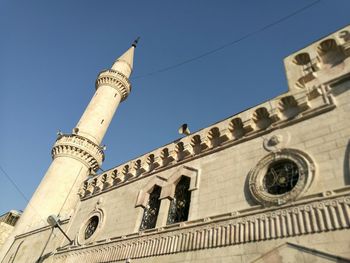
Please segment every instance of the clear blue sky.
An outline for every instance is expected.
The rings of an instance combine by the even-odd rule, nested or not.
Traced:
[[[287,86],[284,74],[283,58],[295,51],[349,23],[350,0],[322,0],[312,7],[268,29],[220,51],[169,71],[145,77],[138,77],[178,63],[233,41],[289,14],[313,2],[313,0],[282,0],[191,1],[187,0],[169,1],[146,1],[142,0],[126,1],[48,1],[0,0],[0,116],[1,124],[0,147],[0,165],[29,199],[51,163],[50,150],[55,140],[57,131],[70,132],[79,119],[94,92],[94,83],[98,73],[111,65],[116,58],[127,49],[136,36],[141,36],[134,63],[133,89],[128,99],[120,105],[104,140],[107,147],[104,169],[108,169],[178,138],[177,129],[181,123],[187,122],[193,132],[286,91]],[[24,209],[26,202],[0,170],[0,213],[13,209]]]

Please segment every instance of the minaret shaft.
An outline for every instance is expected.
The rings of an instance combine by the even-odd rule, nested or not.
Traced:
[[[66,156],[65,157],[55,158],[49,168],[37,189],[31,199],[18,222],[16,229],[20,233],[24,233],[33,230],[33,229],[47,225],[46,220],[48,216],[52,214],[62,216],[66,218],[71,215],[78,201],[79,196],[77,194],[81,181],[85,179],[89,169],[87,166],[82,164],[79,160]]]
[[[98,145],[102,142],[102,138],[103,138],[107,130],[116,110],[122,99],[120,94],[112,86],[104,85],[99,87],[78,123],[76,127],[78,129],[76,133],[92,141]]]

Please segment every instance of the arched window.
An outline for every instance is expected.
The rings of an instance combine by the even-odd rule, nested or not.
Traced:
[[[156,225],[158,215],[161,201],[160,199],[161,187],[155,185],[152,191],[149,195],[149,199],[146,207],[145,207],[143,216],[142,221],[140,226],[140,230],[150,229],[155,227]]]
[[[188,220],[188,216],[191,198],[191,192],[189,191],[190,183],[190,178],[185,176],[182,176],[177,185],[175,191],[174,198],[171,203],[170,205],[168,217],[167,222],[167,224],[171,224]]]

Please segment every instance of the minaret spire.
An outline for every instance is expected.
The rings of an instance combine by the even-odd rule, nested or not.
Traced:
[[[139,40],[139,36],[132,44],[130,48],[115,61],[112,67],[112,70],[115,70],[123,74],[128,78],[129,78],[133,70],[133,66],[134,52],[135,49]]]

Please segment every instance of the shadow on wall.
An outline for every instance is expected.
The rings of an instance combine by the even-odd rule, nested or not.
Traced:
[[[350,75],[345,78],[331,85],[331,93],[335,96],[337,96],[345,92],[350,89]]]
[[[345,185],[350,185],[350,140],[349,140],[345,151],[344,160],[343,168],[344,172],[344,179]]]

